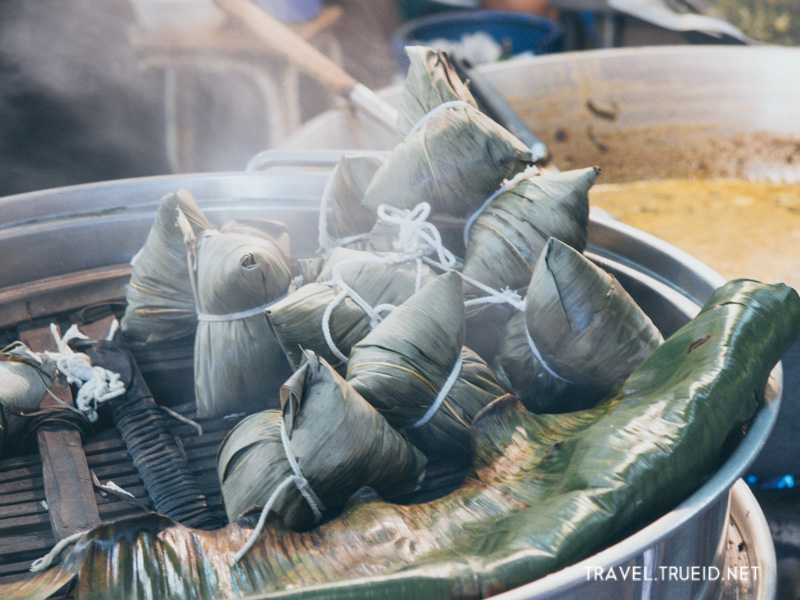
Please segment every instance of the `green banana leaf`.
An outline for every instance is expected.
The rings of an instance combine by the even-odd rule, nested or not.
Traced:
[[[357,489],[367,485],[388,498],[417,490],[425,472],[426,458],[390,426],[380,414],[322,359],[306,350],[304,363],[281,388],[281,410],[267,410],[247,417],[231,430],[222,443],[217,456],[217,466],[226,510],[231,521],[251,507],[265,504],[272,493],[293,471],[281,440],[280,427],[284,421],[289,446],[311,488],[327,509],[337,512]],[[272,509],[291,529],[307,529],[314,524],[314,516],[308,504],[296,487],[290,486],[276,501]]]
[[[460,455],[469,450],[469,428],[475,415],[490,402],[506,393],[487,364],[476,354],[463,346],[465,327],[461,276],[454,271],[436,277],[391,313],[352,348],[346,374],[348,382],[395,427],[404,430],[414,444],[429,456]],[[437,411],[430,413],[445,383],[454,373],[456,377]],[[460,370],[456,363],[460,356],[462,362]]]
[[[292,373],[277,340],[265,322],[263,313],[266,305],[287,293],[291,278],[290,269],[279,246],[268,238],[206,230],[189,250],[196,265],[192,274],[195,283],[197,308],[202,315],[197,325],[194,354],[195,391],[198,417],[205,418],[233,413],[252,412],[278,407],[276,393],[281,383]]]
[[[341,516],[307,533],[291,532],[274,519],[261,534],[260,541],[237,565],[231,565],[231,556],[247,539],[251,527],[243,520],[216,531],[192,530],[156,514],[99,526],[80,539],[59,565],[27,581],[0,586],[0,596],[8,600],[42,600],[75,578],[74,600],[105,598],[195,599],[260,598],[479,598],[520,586],[593,554],[631,530],[661,516],[690,494],[719,466],[727,439],[756,413],[770,370],[800,334],[800,299],[790,287],[738,280],[722,286],[692,321],[675,333],[638,367],[617,395],[590,410],[560,415],[532,415],[510,396],[496,400],[473,423],[474,472],[456,492],[425,504],[402,506],[370,499],[354,502]]]
[[[595,167],[524,178],[489,202],[469,229],[462,274],[497,290],[522,288],[530,283],[534,264],[549,238],[553,237],[581,252],[585,249],[588,234],[589,212],[588,193],[600,172]],[[481,292],[467,290],[466,295],[480,296]]]
[[[417,279],[417,264],[413,261],[390,264],[383,261],[388,257],[382,254],[339,247],[332,250],[316,275],[317,281],[304,285],[268,308],[265,314],[269,324],[293,368],[297,368],[303,360],[303,349],[311,350],[342,371],[347,363],[328,345],[323,328],[323,317],[342,289],[335,281],[339,278],[372,308],[382,305],[399,305],[414,293]],[[362,307],[348,295],[332,309],[328,323],[332,341],[345,358],[349,357],[350,348],[372,330],[372,320]],[[423,263],[420,274],[420,282],[424,284],[435,276],[432,269]]]
[[[445,214],[459,217],[466,216],[479,207],[500,185],[502,181],[525,169],[532,161],[531,151],[512,134],[477,109],[463,105],[444,109],[434,115],[393,149],[375,174],[366,190],[363,204],[376,212],[381,203],[408,210],[424,200],[432,206],[432,214]]]
[[[507,324],[506,333],[493,365],[500,378],[507,380],[515,394],[531,410],[538,413],[563,412],[589,407],[615,390],[664,339],[652,322],[614,277],[592,263],[580,253],[560,241],[551,238],[537,260],[526,296],[524,315],[514,315]]]
[[[50,388],[56,375],[56,364],[45,355],[34,352],[21,342],[14,342],[0,350],[0,454],[3,449],[5,440],[21,433],[27,422],[23,414],[36,411]]]
[[[437,106],[447,102],[461,100],[477,108],[477,105],[467,85],[462,81],[445,53],[425,46],[406,46],[404,50],[409,60],[409,67],[404,82],[400,100],[398,120],[396,129],[404,138],[423,117]]]
[[[194,335],[197,323],[194,296],[187,266],[187,256],[182,233],[177,223],[178,209],[182,211],[196,236],[213,227],[198,206],[193,196],[185,189],[162,197],[156,217],[143,247],[134,262],[131,277],[126,293],[127,306],[120,323],[121,332],[133,340],[151,343]]]

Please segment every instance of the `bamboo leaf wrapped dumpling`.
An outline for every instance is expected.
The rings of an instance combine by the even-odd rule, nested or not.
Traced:
[[[243,412],[251,412],[277,406],[277,389],[291,371],[278,342],[265,322],[264,309],[287,292],[291,279],[287,258],[276,244],[269,239],[241,234],[206,231],[197,239],[195,248],[190,245],[199,321],[195,341],[194,363],[197,416],[203,418]]]
[[[406,46],[404,50],[409,60],[409,67],[403,86],[400,102],[397,129],[401,135],[406,136],[424,116],[436,107],[446,102],[463,101],[477,108],[477,104],[468,87],[461,79],[445,53],[425,46]]]
[[[381,203],[408,210],[422,201],[430,203],[434,214],[446,214],[458,217],[466,217],[479,207],[500,185],[502,181],[525,169],[532,161],[532,154],[524,144],[509,132],[477,109],[466,104],[433,110],[392,151],[373,177],[366,191],[363,204],[375,211]]]
[[[475,415],[491,401],[506,393],[487,364],[468,348],[463,347],[464,333],[464,314],[461,276],[454,271],[435,278],[391,313],[371,332],[352,348],[346,378],[362,396],[383,414],[394,427],[404,430],[411,442],[429,455],[457,455],[469,450],[469,428]]]
[[[368,233],[376,221],[376,212],[374,208],[368,207],[363,204],[365,192],[374,175],[382,164],[382,160],[374,155],[346,155],[341,157],[337,166],[331,174],[331,178],[324,192],[323,203],[320,213],[320,244],[322,248],[329,249],[343,241],[349,242],[352,237]],[[330,205],[330,219],[327,209]]]
[[[304,349],[312,350],[335,366],[346,365],[352,345],[363,338],[377,322],[382,314],[374,310],[383,305],[387,307],[399,305],[412,295],[416,289],[434,277],[432,269],[426,265],[391,255],[339,247],[331,251],[318,274],[316,282],[308,283],[271,306],[266,312],[269,323],[294,368],[301,363]]]
[[[4,438],[20,433],[25,425],[25,417],[19,415],[37,410],[54,381],[57,369],[55,362],[45,355],[34,352],[21,342],[16,342],[0,349],[0,450],[2,450]]]
[[[120,323],[121,332],[133,340],[145,342],[159,342],[193,335],[197,324],[195,300],[187,267],[187,256],[182,232],[177,223],[179,210],[183,213],[195,236],[212,227],[190,193],[184,189],[162,197],[156,217],[144,245],[133,262],[133,268],[126,294],[127,306]]]
[[[581,253],[585,249],[588,235],[589,211],[588,193],[600,172],[597,167],[537,175],[535,170],[528,171],[504,185],[501,192],[482,209],[466,227],[466,251],[462,273],[466,276],[498,290],[506,288],[517,289],[529,285],[535,262],[545,245],[551,237],[559,240]]]
[[[537,175],[538,170],[533,166],[502,186],[484,207],[472,215],[465,226],[466,250],[462,272],[465,277],[465,297],[473,303],[467,308],[467,344],[487,360],[492,361],[502,337],[502,329],[516,311],[511,303],[480,303],[479,298],[491,298],[486,291],[476,286],[475,281],[497,291],[508,290],[523,293],[530,281],[536,260],[550,237],[556,238],[581,252],[585,249],[588,233],[589,211],[588,192],[600,171],[596,167],[557,173]]]
[[[506,334],[493,366],[500,377],[508,380],[515,394],[534,412],[565,412],[589,407],[615,390],[663,340],[657,328],[614,277],[592,263],[581,254],[558,240],[550,239],[537,261],[525,300],[525,309],[510,319],[506,327]]]
[[[387,499],[416,490],[424,476],[426,458],[388,424],[385,419],[321,358],[307,351],[304,363],[280,389],[281,409],[263,411],[247,417],[234,427],[222,443],[216,460],[226,510],[230,521],[254,505],[264,505],[281,483],[299,471],[313,493],[312,502],[320,502],[331,512],[339,508],[361,487],[369,486]],[[295,486],[290,486],[275,498],[272,508],[291,529],[306,529],[314,524],[315,516],[309,502]],[[285,440],[282,440],[281,426],[285,427]]]

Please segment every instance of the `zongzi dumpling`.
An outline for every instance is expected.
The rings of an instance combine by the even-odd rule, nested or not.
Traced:
[[[399,260],[397,256],[338,247],[331,251],[318,273],[316,282],[308,283],[271,306],[266,312],[267,319],[289,360],[296,368],[301,362],[304,349],[312,350],[337,367],[347,363],[351,347],[371,330],[388,310],[402,303],[414,293],[416,289],[435,276],[429,266],[413,260]]]
[[[630,374],[664,340],[657,328],[614,277],[592,263],[581,254],[558,240],[550,239],[535,266],[525,300],[525,311],[509,319],[503,344],[493,364],[499,376],[507,378],[515,394],[534,412],[565,412],[589,407],[615,390]]]
[[[453,271],[435,278],[391,313],[371,332],[352,348],[346,378],[360,394],[381,412],[394,427],[404,430],[415,445],[428,454],[458,455],[469,451],[469,428],[475,415],[492,400],[506,393],[487,364],[473,352],[463,346],[465,324],[461,276]]]
[[[535,262],[548,240],[553,237],[581,252],[585,249],[588,234],[589,208],[588,193],[600,171],[597,167],[556,173],[525,176],[507,183],[508,187],[486,205],[481,212],[474,215],[474,222],[468,222],[466,251],[462,273],[466,276],[498,290],[520,288],[529,285]]]
[[[198,206],[193,196],[185,189],[162,197],[156,217],[144,245],[133,261],[133,269],[126,293],[127,306],[120,323],[121,332],[133,340],[151,343],[193,335],[197,324],[195,300],[187,266],[187,255],[182,232],[177,223],[179,209],[196,235],[213,227]]]
[[[462,101],[477,108],[477,104],[467,86],[460,78],[445,53],[425,46],[406,46],[404,50],[409,60],[409,68],[403,85],[400,102],[397,129],[402,136],[406,136],[423,117],[439,105],[454,101]]]
[[[402,142],[395,147],[373,177],[366,191],[363,204],[375,210],[382,204],[408,209],[412,208],[422,201],[430,202],[434,214],[442,213],[458,217],[466,217],[479,207],[500,185],[502,181],[525,169],[532,161],[531,151],[513,135],[480,111],[467,104],[443,108],[432,114]]]
[[[57,369],[55,362],[45,355],[34,352],[21,342],[16,342],[0,349],[0,451],[5,437],[19,433],[25,427],[25,418],[20,415],[37,410],[54,381]]]
[[[254,505],[264,505],[281,483],[299,472],[313,492],[312,501],[331,511],[337,510],[361,487],[368,486],[387,498],[415,491],[424,477],[426,458],[388,424],[385,419],[322,359],[307,351],[304,363],[280,389],[281,409],[264,411],[247,417],[231,430],[222,443],[216,460],[226,511],[231,520]],[[311,527],[316,520],[309,502],[295,486],[290,486],[274,500],[272,508],[290,528],[299,529]]]
[[[251,412],[277,406],[277,389],[291,371],[278,342],[265,321],[264,312],[269,305],[287,293],[291,280],[290,270],[282,250],[268,238],[206,230],[198,239],[196,245],[196,270],[193,275],[195,281],[199,323],[195,340],[194,368],[198,418],[204,418],[234,413]]]
[[[376,210],[363,204],[365,192],[374,175],[382,164],[382,160],[374,155],[345,155],[340,160],[337,166],[331,174],[331,178],[325,190],[320,216],[320,246],[324,249],[329,249],[362,234],[366,235],[375,223],[376,217]],[[330,209],[330,218],[328,214],[328,204]]]

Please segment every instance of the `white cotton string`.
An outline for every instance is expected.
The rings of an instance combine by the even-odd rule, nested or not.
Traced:
[[[559,380],[567,383],[571,383],[569,380],[565,379],[554,372],[542,357],[531,336],[526,327],[525,328],[526,336],[530,348],[535,357],[548,373],[554,377]]]
[[[399,227],[397,244],[406,255],[413,255],[421,251],[424,255],[434,253],[442,266],[452,269],[458,263],[452,252],[445,247],[442,241],[440,232],[433,224],[427,221],[431,211],[431,205],[424,201],[411,209],[402,209],[386,205],[380,205],[377,212],[379,220]]]
[[[349,288],[345,289],[343,288],[336,296],[326,307],[322,317],[322,325],[323,335],[328,346],[332,353],[340,360],[345,363],[348,361],[348,357],[340,350],[333,339],[330,329],[330,321],[333,310],[345,299],[349,292]]]
[[[97,410],[98,405],[124,394],[126,390],[120,375],[98,366],[93,366],[88,355],[74,352],[68,344],[71,339],[89,339],[73,324],[61,338],[58,333],[57,326],[53,323],[50,327],[58,352],[43,353],[56,363],[57,369],[66,377],[68,384],[75,384],[79,386],[75,402],[77,409],[88,418],[90,422],[94,422],[98,419]]]
[[[292,475],[283,480],[273,492],[262,510],[258,521],[254,530],[242,548],[234,555],[233,562],[235,565],[250,550],[257,540],[261,533],[265,524],[267,517],[279,495],[288,487],[295,482],[298,476]]]
[[[516,175],[510,180],[504,181],[500,188],[487,198],[477,210],[472,213],[465,223],[463,237],[465,246],[468,244],[469,232],[471,228],[488,205],[496,198],[503,193],[517,186],[521,181],[530,179],[541,174],[536,165],[531,165]]]
[[[233,563],[237,563],[252,547],[260,535],[265,525],[267,516],[272,509],[279,495],[293,483],[309,505],[317,523],[322,519],[322,513],[325,509],[324,505],[312,490],[307,479],[303,476],[298,463],[291,449],[284,422],[281,421],[280,433],[283,446],[291,468],[294,474],[287,477],[279,484],[270,496],[260,515],[259,519],[253,532],[244,545],[234,556]]]
[[[391,311],[395,307],[388,304],[380,304],[380,310],[373,307],[345,282],[340,272],[343,267],[367,264],[396,264],[416,259],[417,255],[393,254],[388,254],[383,256],[369,256],[350,259],[336,263],[331,272],[331,279],[321,284],[338,287],[340,291],[326,307],[321,320],[323,335],[330,350],[339,360],[346,363],[349,359],[336,345],[330,329],[330,322],[333,311],[345,298],[350,297],[356,305],[360,307],[369,319],[371,328],[375,328],[382,319],[381,312]],[[417,280],[421,280],[421,276],[418,272]]]
[[[224,314],[213,314],[197,311],[197,317],[199,321],[212,322],[225,322],[244,319],[262,314],[271,306],[284,298],[285,294],[278,298],[258,307],[242,311]]]
[[[163,405],[158,405],[160,409],[171,417],[192,427],[196,429],[199,435],[203,435],[203,429],[201,425],[193,420],[186,417]]]
[[[450,374],[442,387],[433,403],[421,419],[409,427],[411,429],[420,427],[426,424],[434,415],[439,409],[441,405],[450,392],[457,379],[461,372],[463,358],[460,352],[458,357]]]
[[[32,572],[39,572],[48,568],[59,554],[68,546],[80,539],[86,532],[78,532],[59,541],[48,554],[34,561],[29,570]]]
[[[507,303],[523,313],[525,309],[524,299],[515,291],[507,287],[501,291],[486,285],[479,281],[461,274],[462,279],[467,283],[487,293],[487,296],[464,301],[465,306],[484,304],[490,304]]]
[[[319,522],[322,518],[322,513],[325,509],[324,505],[317,495],[313,491],[308,481],[303,475],[291,448],[290,441],[287,434],[284,421],[281,421],[280,434],[281,432],[281,440],[288,460],[294,474],[298,479],[295,483],[298,489],[309,505],[315,518],[315,522]]]
[[[462,106],[474,109],[472,105],[465,101],[461,100],[454,100],[439,104],[421,118],[412,128],[407,134],[403,140],[406,141],[415,133],[421,129],[425,124],[441,112],[448,109],[460,107]]]

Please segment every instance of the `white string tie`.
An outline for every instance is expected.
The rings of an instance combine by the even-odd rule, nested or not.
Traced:
[[[421,118],[419,120],[405,136],[404,141],[406,141],[414,134],[421,129],[428,122],[441,112],[451,108],[468,107],[474,110],[474,106],[467,102],[462,100],[454,100],[439,104],[427,113]]]
[[[553,371],[547,363],[542,357],[538,349],[528,331],[527,327],[525,327],[526,336],[530,348],[532,352],[538,361],[550,375],[561,381],[568,383],[573,383],[568,380],[563,378]]]
[[[473,212],[467,220],[464,227],[464,242],[465,246],[468,244],[469,232],[471,228],[488,205],[496,198],[505,192],[515,187],[524,180],[528,180],[541,174],[539,170],[535,165],[531,165],[515,175],[512,179],[504,181],[499,189],[487,198],[477,210]]]
[[[55,362],[58,370],[66,377],[67,383],[79,386],[75,401],[76,408],[92,423],[98,419],[97,408],[100,404],[124,394],[126,390],[119,374],[98,366],[93,366],[88,355],[74,352],[68,345],[72,339],[88,339],[74,323],[65,333],[63,337],[59,336],[58,330],[55,324],[51,323],[50,329],[56,343],[58,351],[43,353],[49,358]]]
[[[464,302],[465,306],[484,304],[494,304],[505,303],[509,304],[521,312],[525,312],[525,306],[523,298],[514,290],[507,287],[502,290],[498,290],[460,273],[463,281],[485,292],[488,296],[471,299]]]
[[[64,549],[68,546],[74,543],[83,536],[86,532],[78,532],[60,540],[48,554],[35,560],[31,565],[30,572],[39,572],[47,569]]]
[[[410,209],[403,209],[387,205],[380,205],[377,212],[379,221],[398,226],[399,230],[397,236],[396,246],[407,255],[413,255],[420,252],[424,255],[429,254],[436,254],[441,268],[450,269],[455,267],[457,261],[453,253],[444,246],[440,233],[434,224],[427,221],[431,211],[431,206],[427,202],[423,202]]]
[[[321,284],[337,287],[341,290],[326,307],[321,320],[323,335],[330,350],[339,360],[346,363],[349,359],[336,345],[330,329],[330,322],[333,310],[349,296],[356,305],[364,311],[370,322],[370,327],[374,329],[382,319],[381,312],[389,312],[395,308],[390,304],[382,304],[377,308],[373,307],[351,287],[345,282],[340,272],[343,267],[368,264],[397,264],[418,259],[417,255],[395,254],[388,254],[381,256],[369,256],[350,259],[339,262],[332,268],[330,280]],[[418,272],[416,280],[421,281],[421,276]]]
[[[450,392],[461,372],[463,360],[463,356],[460,352],[458,357],[450,374],[442,387],[433,403],[421,419],[409,427],[411,429],[420,427],[426,424],[434,415],[439,409],[441,405]]]
[[[309,505],[315,518],[315,522],[319,522],[322,518],[322,513],[325,509],[324,505],[312,490],[308,481],[303,475],[291,448],[284,421],[281,421],[280,431],[282,443],[293,474],[284,479],[276,488],[270,496],[261,513],[255,528],[245,544],[234,556],[233,561],[235,565],[253,546],[263,530],[268,515],[281,493],[293,484],[298,490]]]
[[[212,322],[225,322],[244,319],[263,314],[269,307],[286,297],[285,294],[261,306],[241,311],[224,314],[214,314],[197,311],[197,318],[199,321]]]

